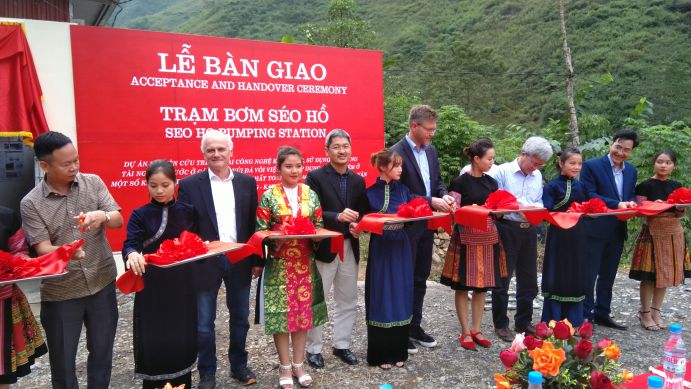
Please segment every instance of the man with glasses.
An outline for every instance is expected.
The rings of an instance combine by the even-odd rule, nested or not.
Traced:
[[[506,255],[506,261],[508,276],[502,286],[492,290],[492,313],[496,336],[507,342],[513,341],[514,334],[509,327],[509,319],[507,315],[509,283],[515,269],[516,272],[516,296],[517,304],[514,322],[516,332],[535,335],[535,328],[532,324],[533,302],[538,293],[537,276],[537,230],[519,213],[511,213],[498,220],[497,227]],[[499,166],[488,174],[497,180],[499,187],[513,194],[521,207],[533,206],[543,207],[542,198],[543,189],[542,176],[539,170],[552,155],[553,151],[548,141],[541,137],[529,137],[523,145],[521,153],[517,159]]]
[[[610,317],[611,309],[612,290],[627,233],[627,224],[613,216],[585,220],[588,240],[587,255],[592,267],[591,279],[592,283],[586,296],[584,317],[588,320],[615,329],[625,330],[626,326],[616,322]],[[599,198],[611,209],[617,209],[634,207],[635,189],[637,178],[636,168],[626,161],[639,142],[638,135],[635,131],[628,129],[621,129],[614,134],[609,153],[604,156],[591,159],[584,163],[581,173],[581,181],[585,187],[588,198]],[[593,293],[593,287],[595,287],[596,302]]]
[[[409,111],[409,133],[391,148],[401,155],[404,161],[400,181],[409,188],[413,195],[424,197],[436,211],[449,212],[456,201],[450,196],[441,180],[439,161],[437,151],[430,143],[436,131],[436,123],[439,115],[429,105],[416,105]],[[413,314],[410,326],[410,339],[408,347],[408,353],[414,353],[418,351],[413,341],[425,347],[435,347],[437,343],[434,338],[427,334],[421,327],[423,303],[426,290],[426,282],[431,270],[433,243],[433,232],[428,230],[424,221],[415,223],[407,231],[411,243],[412,257],[414,261],[414,287]]]
[[[316,264],[322,279],[325,298],[333,286],[334,309],[330,314],[333,324],[332,353],[347,364],[352,365],[359,363],[357,357],[350,349],[357,305],[357,288],[359,253],[359,240],[349,232],[349,225],[355,222],[368,211],[368,204],[365,192],[365,179],[347,168],[351,158],[351,138],[345,130],[333,129],[326,137],[325,143],[326,153],[330,160],[329,164],[308,173],[305,182],[318,195],[323,213],[324,224],[327,229],[342,232],[345,238],[344,247],[344,258],[338,258],[330,252],[328,241],[322,242],[316,254]],[[309,330],[306,347],[308,364],[315,368],[322,368],[326,365],[321,354],[322,348],[323,327],[319,326]]]

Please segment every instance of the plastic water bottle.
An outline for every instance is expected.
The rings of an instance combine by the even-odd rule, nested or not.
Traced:
[[[647,388],[650,389],[662,389],[664,383],[662,377],[652,375],[648,377],[648,384]]]
[[[384,383],[379,386],[379,389],[393,389],[393,386],[392,385],[388,383]]]
[[[664,353],[664,369],[666,377],[664,387],[666,389],[682,389],[685,372],[686,362],[686,349],[683,340],[681,336],[682,328],[681,324],[671,324],[669,328],[670,330],[670,336],[665,344]]]
[[[536,371],[531,371],[528,375],[528,383],[529,381],[528,389],[542,389],[543,385],[542,387],[543,378],[542,374]]]

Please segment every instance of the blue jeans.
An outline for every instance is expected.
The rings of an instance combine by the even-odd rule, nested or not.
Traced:
[[[229,314],[229,345],[228,356],[232,372],[247,365],[246,339],[249,326],[249,295],[251,279],[251,260],[246,260],[233,265],[226,259],[226,257],[209,259],[222,261],[220,268],[224,269],[217,276],[212,289],[202,290],[197,294],[198,314],[198,368],[200,376],[215,375],[217,364],[216,355],[215,324],[218,292],[222,282],[226,285],[226,303]]]

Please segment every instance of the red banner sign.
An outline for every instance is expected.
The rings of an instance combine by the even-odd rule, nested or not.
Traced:
[[[231,168],[256,177],[260,192],[277,181],[275,157],[279,146],[291,145],[304,152],[305,173],[328,163],[324,147],[324,136],[335,127],[349,131],[353,141],[352,169],[364,176],[370,184],[375,178],[369,164],[369,156],[384,145],[382,53],[377,51],[345,49],[97,27],[71,26],[77,132],[82,171],[97,174],[106,182],[127,218],[132,209],[148,201],[144,178],[145,167],[151,160],[165,158],[174,162],[179,178],[204,170],[206,166],[200,147],[201,136],[211,128],[228,133],[235,143]],[[118,250],[124,237],[124,230],[110,236],[113,249]]]

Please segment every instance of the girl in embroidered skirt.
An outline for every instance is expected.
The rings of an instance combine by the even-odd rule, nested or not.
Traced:
[[[324,298],[321,278],[315,264],[313,242],[307,238],[293,240],[271,240],[262,278],[262,292],[260,296],[260,316],[267,334],[273,335],[280,362],[279,371],[279,384],[281,388],[288,389],[293,387],[293,375],[297,378],[300,385],[306,387],[311,385],[312,379],[303,366],[304,361],[307,330],[327,322],[327,309]],[[277,168],[281,182],[270,187],[261,197],[257,211],[257,231],[268,230],[279,230],[299,217],[309,218],[316,228],[323,227],[322,212],[317,194],[306,185],[300,183],[303,171],[302,154],[294,147],[280,147],[277,157]],[[293,348],[291,365],[289,345],[291,339]]]
[[[483,347],[490,347],[491,343],[481,332],[481,328],[486,291],[498,285],[500,278],[500,249],[498,233],[492,219],[487,219],[487,231],[470,227],[455,225],[449,248],[447,252],[440,282],[455,290],[455,303],[457,315],[461,326],[461,335],[457,338],[462,347],[469,350],[475,350],[475,343]],[[480,138],[462,151],[470,160],[470,171],[453,179],[449,191],[457,200],[459,206],[478,204],[484,204],[489,194],[499,189],[495,179],[486,174],[493,165],[495,154],[492,142],[486,138]],[[472,325],[469,325],[468,291],[472,291],[471,309],[472,313]]]
[[[588,278],[589,272],[585,255],[586,239],[584,225],[580,222],[571,228],[566,230],[553,225],[549,226],[546,239],[541,288],[544,296],[544,303],[541,320],[545,322],[567,319],[575,326],[580,326],[583,322],[583,304],[588,287]],[[582,167],[583,159],[580,151],[574,147],[558,153],[557,168],[559,172],[559,176],[547,184],[543,191],[543,206],[550,211],[565,212],[573,202],[582,202],[586,200],[584,185],[576,179]]]
[[[168,381],[175,386],[184,384],[186,388],[191,388],[191,374],[197,358],[197,318],[196,290],[190,276],[192,263],[170,268],[148,267],[142,254],[155,253],[163,241],[176,238],[184,231],[196,231],[193,206],[178,202],[174,198],[176,180],[175,167],[167,160],[155,160],[148,165],[145,176],[151,201],[133,211],[127,224],[127,235],[122,252],[126,268],[144,276],[145,288],[135,294],[133,320],[135,377],[143,380],[143,388],[162,388]]]
[[[657,331],[665,327],[661,317],[661,308],[667,287],[680,285],[684,279],[691,277],[691,267],[683,229],[680,220],[683,212],[674,208],[653,217],[648,217],[637,239],[631,266],[629,277],[640,281],[640,304],[639,317],[641,326],[648,330]],[[635,189],[636,199],[639,203],[646,200],[651,201],[665,201],[672,191],[681,187],[681,183],[668,179],[675,167],[677,159],[675,153],[670,150],[664,150],[655,155],[653,161],[654,176],[638,184]]]
[[[0,389],[9,388],[9,384],[16,383],[18,378],[29,374],[35,359],[47,353],[47,348],[40,328],[33,315],[26,297],[16,284],[0,286],[0,346]],[[7,252],[16,257],[29,257],[28,248],[18,214],[8,208],[0,207],[0,250]]]
[[[413,306],[413,263],[410,244],[401,224],[384,225],[383,235],[371,234],[370,240],[365,283],[365,298],[368,346],[367,351],[367,360],[369,365],[376,366],[386,370],[395,365],[402,368],[408,357],[407,345]],[[373,212],[396,214],[399,206],[408,202],[412,199],[409,189],[398,181],[402,172],[402,157],[388,148],[372,154],[371,163],[380,171],[380,176],[373,185],[366,190],[369,206]]]

